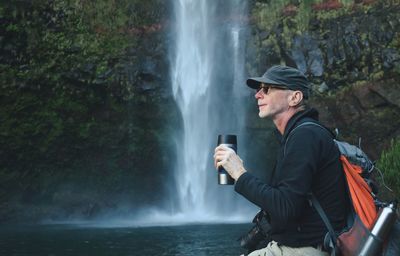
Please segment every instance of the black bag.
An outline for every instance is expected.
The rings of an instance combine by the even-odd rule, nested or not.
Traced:
[[[268,214],[264,210],[260,210],[253,219],[252,223],[256,224],[244,235],[237,240],[240,241],[240,246],[248,250],[246,255],[254,251],[266,247],[268,243],[272,240],[270,236],[271,224],[270,226]]]

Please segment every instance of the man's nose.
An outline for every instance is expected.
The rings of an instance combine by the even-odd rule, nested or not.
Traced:
[[[258,99],[263,97],[262,92],[261,94],[262,90],[261,89],[259,90],[255,93],[255,98]]]

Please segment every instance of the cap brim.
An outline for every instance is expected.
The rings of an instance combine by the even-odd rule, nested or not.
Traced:
[[[254,77],[252,78],[248,78],[246,82],[247,86],[253,89],[257,89],[259,88],[261,83],[268,84],[276,85],[278,87],[286,88],[286,86],[279,83],[273,80],[269,79],[265,77]]]

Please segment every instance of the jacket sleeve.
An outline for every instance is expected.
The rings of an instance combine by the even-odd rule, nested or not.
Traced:
[[[316,171],[322,143],[314,129],[303,127],[293,132],[286,145],[286,153],[283,157],[281,163],[277,168],[275,172],[277,182],[275,186],[271,186],[263,182],[248,172],[243,174],[237,181],[235,187],[235,191],[242,195],[247,199],[269,213],[271,219],[271,223],[278,223],[282,227],[299,218],[307,202],[307,195],[311,190],[312,178]]]

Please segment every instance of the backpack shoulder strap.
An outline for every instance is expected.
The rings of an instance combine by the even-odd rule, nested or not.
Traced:
[[[331,133],[323,126],[317,123],[309,121],[306,121],[297,126],[290,131],[285,141],[285,143],[283,151],[284,155],[286,155],[286,147],[287,143],[294,132],[296,130],[301,127],[305,126],[310,125],[316,126],[321,128],[331,135]]]
[[[313,193],[310,193],[309,195],[309,199],[312,205],[316,210],[320,216],[328,230],[331,240],[331,242],[333,246],[333,248],[336,248],[336,242],[338,237],[337,236],[325,212],[317,199]]]

